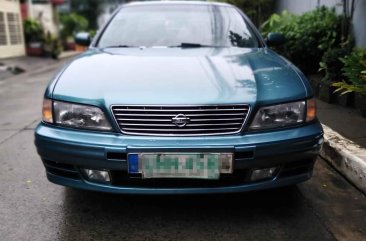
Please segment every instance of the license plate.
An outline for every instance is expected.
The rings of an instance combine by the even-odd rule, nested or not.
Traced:
[[[128,154],[129,172],[132,173],[141,173],[143,178],[188,178],[211,179],[219,179],[220,173],[220,154],[212,153],[207,153],[203,154],[199,153],[189,153],[185,154],[167,153],[162,154],[152,153],[142,153],[138,154]],[[228,156],[232,154],[224,154]]]

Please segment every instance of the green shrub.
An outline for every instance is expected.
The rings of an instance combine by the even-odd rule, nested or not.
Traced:
[[[325,53],[322,58],[322,62],[320,62],[320,70],[324,70],[325,71],[325,75],[323,79],[323,82],[327,83],[327,84],[341,81],[346,77],[343,75],[342,68],[344,67],[344,63],[340,59],[343,58],[349,54],[350,54],[350,51],[346,48],[333,48],[335,49],[330,49],[326,52]]]
[[[96,30],[90,30],[89,33],[91,39],[95,37],[96,33]]]
[[[267,36],[270,32],[277,32],[285,26],[296,21],[297,17],[296,15],[290,13],[286,10],[284,10],[281,14],[277,14],[275,13],[270,16],[269,19],[264,22],[261,27],[261,31],[263,35],[263,36]]]
[[[35,42],[40,42],[44,41],[44,30],[41,24],[37,21],[33,19],[29,18],[28,18],[23,21],[23,25],[25,38],[26,43]]]
[[[52,35],[53,34],[48,33],[45,37],[43,49],[46,56],[50,56],[53,58],[57,59],[61,53],[63,49],[60,41],[57,37]]]
[[[330,9],[325,7],[322,7],[315,10],[297,16],[284,12],[280,15],[272,15],[262,26],[262,32],[266,34],[270,32],[278,32],[284,34],[286,39],[286,43],[278,49],[281,54],[290,59],[293,63],[301,68],[305,73],[313,73],[317,71],[319,62],[326,51],[331,48],[339,47],[341,42],[341,17],[336,14],[334,9]]]
[[[366,96],[366,49],[354,49],[351,54],[345,57],[340,59],[344,65],[342,69],[343,75],[347,79],[331,84],[337,88],[336,92],[337,90],[343,94],[354,92],[360,93],[361,95]]]
[[[84,17],[75,13],[70,13],[66,14],[60,15],[60,22],[62,26],[60,33],[62,39],[67,39],[67,38],[72,36],[76,33],[82,31],[86,31],[88,28],[88,24],[89,26],[88,20]]]

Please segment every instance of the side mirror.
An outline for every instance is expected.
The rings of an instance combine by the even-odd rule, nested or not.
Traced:
[[[89,33],[87,32],[80,32],[75,35],[75,43],[82,46],[89,46],[91,42],[92,39]]]
[[[270,33],[269,33],[266,39],[266,44],[269,46],[277,46],[281,45],[285,43],[285,37],[280,33],[276,33],[272,32]]]

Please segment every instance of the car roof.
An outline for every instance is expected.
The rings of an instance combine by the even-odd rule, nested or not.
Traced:
[[[163,0],[161,1],[140,1],[132,2],[124,4],[124,6],[130,6],[149,5],[172,5],[170,4],[178,5],[176,4],[183,5],[205,5],[224,6],[231,6],[232,8],[232,5],[225,3],[220,2],[202,1],[171,1]]]

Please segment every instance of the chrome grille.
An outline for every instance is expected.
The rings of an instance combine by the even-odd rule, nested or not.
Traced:
[[[249,105],[215,105],[193,106],[135,106],[131,105],[127,106],[113,105],[112,110],[113,114],[123,134],[144,135],[169,136],[191,136],[214,135],[231,134],[240,132],[245,122],[249,109]]]

